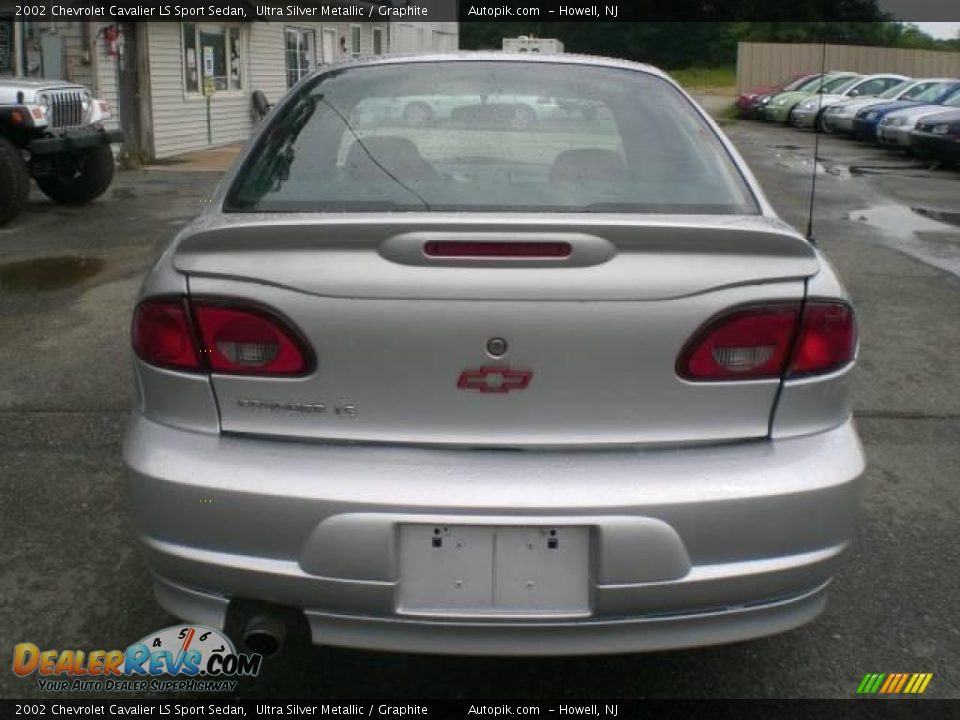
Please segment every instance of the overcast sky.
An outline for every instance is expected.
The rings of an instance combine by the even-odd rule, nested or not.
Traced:
[[[951,39],[956,38],[960,29],[960,22],[914,22],[924,31],[935,38],[944,39]]]

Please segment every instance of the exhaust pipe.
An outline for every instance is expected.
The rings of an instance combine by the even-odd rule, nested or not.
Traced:
[[[275,614],[260,612],[250,616],[243,629],[241,636],[243,644],[251,651],[267,657],[271,657],[279,653],[286,639],[287,631],[287,625],[283,618]]]

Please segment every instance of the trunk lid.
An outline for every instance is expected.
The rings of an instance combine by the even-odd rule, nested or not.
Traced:
[[[645,218],[607,216],[558,221],[556,215],[516,219],[409,215],[328,218],[312,216],[232,216],[188,230],[175,251],[174,266],[188,275],[191,295],[232,297],[265,305],[285,316],[309,341],[317,354],[317,370],[303,379],[213,375],[223,431],[343,441],[448,444],[475,447],[557,447],[716,441],[766,436],[779,380],[691,384],[677,377],[674,364],[683,346],[704,322],[721,310],[746,303],[801,299],[805,280],[819,269],[815,252],[798,234],[771,218],[665,216]],[[435,243],[561,243],[570,248],[564,257],[428,257],[423,247]]]

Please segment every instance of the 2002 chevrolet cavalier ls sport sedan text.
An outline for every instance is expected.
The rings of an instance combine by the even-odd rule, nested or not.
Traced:
[[[316,643],[423,652],[549,654],[625,652],[728,642],[784,631],[814,619],[855,522],[863,457],[846,396],[857,345],[854,314],[836,273],[817,249],[777,217],[746,165],[716,125],[668,77],[648,66],[595,58],[513,56],[496,53],[362,61],[319,71],[297,85],[267,118],[205,211],[172,242],[146,278],[132,324],[139,402],[123,447],[135,522],[160,604],[181,618],[223,628],[249,599],[303,613]],[[453,108],[442,117],[404,116],[405,98]],[[557,112],[517,125],[518,108],[546,99]]]

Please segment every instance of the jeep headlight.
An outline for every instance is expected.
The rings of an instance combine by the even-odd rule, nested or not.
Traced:
[[[950,127],[948,123],[941,123],[943,124],[938,124],[932,127],[930,132],[934,134],[943,135],[947,135],[950,131]]]
[[[875,111],[869,111],[871,112],[867,112],[864,116],[864,119],[870,121],[875,119],[878,117],[878,113]]]
[[[818,102],[817,99],[810,99],[803,102],[798,106],[800,110],[808,111],[814,109],[817,105]]]
[[[760,100],[760,104],[764,105],[769,104],[772,99],[772,96],[765,96]]]
[[[81,94],[81,103],[82,111],[85,117],[89,114],[93,103],[93,99],[91,95],[88,91],[83,91]]]
[[[905,126],[907,122],[905,118],[894,118],[890,121],[890,125],[897,126],[895,127],[900,127]]]

